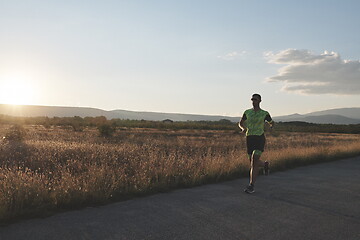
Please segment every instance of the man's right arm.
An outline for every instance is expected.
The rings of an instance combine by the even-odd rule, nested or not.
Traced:
[[[239,123],[238,124],[239,127],[242,131],[243,132],[247,131],[246,130],[245,122],[246,120],[246,114],[244,113]]]

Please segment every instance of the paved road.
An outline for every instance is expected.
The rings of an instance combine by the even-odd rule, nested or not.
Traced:
[[[91,208],[58,214],[49,218],[28,220],[8,226],[0,228],[0,239],[18,239],[37,240],[62,239],[66,240],[79,239],[220,239],[242,239],[312,240],[360,240],[360,157],[350,159],[304,167],[259,177],[255,195],[250,195],[243,193],[243,188],[248,180],[244,179],[174,191],[126,201],[96,208]]]

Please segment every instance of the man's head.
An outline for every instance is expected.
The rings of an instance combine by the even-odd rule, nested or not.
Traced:
[[[251,99],[254,107],[257,106],[259,106],[259,104],[261,101],[261,95],[256,93],[254,94],[253,94]]]
[[[260,102],[261,102],[261,95],[256,93],[254,95],[253,93],[251,100],[256,100]]]

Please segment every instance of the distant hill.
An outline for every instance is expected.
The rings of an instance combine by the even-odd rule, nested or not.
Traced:
[[[20,105],[16,106],[3,104],[0,104],[0,114],[8,115],[12,116],[29,117],[39,117],[43,116],[52,117],[72,117],[76,116],[85,117],[89,117],[104,116],[108,119],[112,119],[117,118],[121,119],[142,120],[146,120],[161,121],[167,119],[175,121],[217,121],[222,119],[226,119],[235,122],[239,122],[239,117],[234,117],[211,115],[203,115],[185,114],[169,113],[147,112],[141,112],[122,110],[117,110],[107,111],[95,108],[75,107],[42,106]]]
[[[171,113],[149,112],[142,112],[122,110],[117,110],[107,111],[95,108],[77,107],[40,106],[22,105],[17,106],[0,104],[0,114],[8,115],[12,116],[33,117],[45,116],[50,117],[72,117],[76,116],[85,117],[89,117],[104,116],[108,119],[112,119],[117,118],[121,119],[161,121],[167,119],[175,121],[217,121],[222,119],[226,119],[234,122],[238,122],[240,117],[235,117],[211,115],[201,115],[187,114]],[[309,113],[307,114],[294,114],[283,116],[273,117],[275,121],[279,122],[300,121],[312,123],[350,124],[360,124],[360,108],[342,108],[338,109],[333,109]]]
[[[359,120],[360,118],[360,108],[337,108],[339,109],[334,109],[319,111],[306,114],[306,116],[314,116],[331,115],[340,115],[345,117]]]
[[[108,112],[103,110],[94,108],[65,107],[49,106],[43,106],[21,105],[16,106],[12,105],[0,104],[0,114],[8,115],[12,116],[29,117],[40,117],[44,116],[51,117],[71,117],[78,116],[82,117],[91,116],[104,116]]]
[[[217,121],[222,119],[226,119],[229,120],[233,122],[237,122],[239,121],[239,117],[220,116],[214,115],[199,115],[189,114],[169,113],[147,112],[138,112],[132,111],[118,110],[114,110],[110,113],[115,114],[114,118],[129,119],[142,120],[140,119],[148,120],[152,120],[157,121],[166,119],[170,119],[174,121]]]
[[[283,116],[274,117],[274,120],[279,122],[300,121],[312,123],[325,124],[360,124],[360,108],[341,108],[339,109],[333,109],[321,111],[314,112],[306,114],[300,115],[302,114],[295,114]]]
[[[360,124],[360,119],[354,119],[342,116],[341,115],[327,114],[328,115],[314,116],[306,116],[305,118],[305,122],[313,123],[328,124]]]

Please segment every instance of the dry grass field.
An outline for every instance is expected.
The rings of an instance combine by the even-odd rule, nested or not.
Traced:
[[[47,129],[42,126],[25,126],[27,136],[21,141],[8,141],[3,139],[0,143],[0,221],[5,222],[15,218],[25,216],[40,216],[62,209],[76,208],[131,197],[138,194],[144,194],[229,179],[248,175],[249,163],[246,154],[244,135],[231,131],[189,130],[119,129],[112,138],[99,137],[99,132],[94,128],[87,128],[80,132],[75,132],[70,129],[60,128]],[[312,163],[360,155],[360,135],[304,133],[267,133],[267,148],[262,158],[271,161],[272,171],[281,170]],[[5,136],[11,126],[0,124],[0,136]]]

